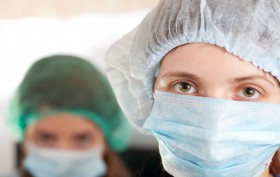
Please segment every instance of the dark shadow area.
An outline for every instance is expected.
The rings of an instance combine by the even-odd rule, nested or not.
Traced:
[[[130,169],[131,173],[135,177],[173,177],[167,173],[163,168],[158,150],[157,149],[153,150],[149,149],[128,149],[128,150],[120,154],[121,157],[126,164],[129,169]]]

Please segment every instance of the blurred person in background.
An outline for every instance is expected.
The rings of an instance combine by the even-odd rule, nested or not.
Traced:
[[[125,149],[128,143],[129,135],[129,127],[122,112],[117,103],[114,95],[106,78],[100,71],[87,61],[73,56],[56,55],[44,58],[34,63],[28,71],[18,88],[11,103],[7,123],[13,134],[20,144],[20,162],[19,177],[129,177],[130,175],[124,164],[117,154]]]

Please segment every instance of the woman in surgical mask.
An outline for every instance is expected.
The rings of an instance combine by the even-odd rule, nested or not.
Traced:
[[[127,116],[136,127],[155,136],[159,144],[159,150],[164,169],[173,176],[178,177],[275,177],[280,174],[280,167],[278,151],[280,144],[280,12],[280,5],[279,0],[161,0],[156,8],[149,13],[138,27],[113,45],[107,53],[106,59],[108,76],[122,108]]]
[[[96,68],[88,62],[82,59],[71,56],[62,56],[58,55],[41,59],[31,66],[18,88],[10,108],[10,112],[8,122],[13,133],[21,143],[21,147],[22,155],[20,165],[20,177],[126,177],[130,176],[124,165],[116,153],[124,150],[128,142],[129,128],[125,118],[117,103],[110,86],[105,76]]]

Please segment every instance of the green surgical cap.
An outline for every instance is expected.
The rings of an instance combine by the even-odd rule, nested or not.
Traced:
[[[120,151],[124,149],[128,143],[129,135],[129,125],[117,102],[112,90],[107,79],[100,71],[87,61],[73,56],[67,56],[58,55],[44,58],[34,63],[26,74],[23,80],[19,86],[10,106],[7,122],[10,128],[18,141],[24,141],[24,133],[26,129],[30,124],[35,122],[46,115],[61,112],[65,112],[85,117],[99,126],[105,136],[110,147],[116,151]]]

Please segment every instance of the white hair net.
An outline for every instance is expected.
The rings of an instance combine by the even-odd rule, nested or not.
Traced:
[[[280,0],[176,0],[161,0],[155,9],[149,13],[138,27],[116,43],[109,50],[106,56],[107,70],[107,74],[120,104],[122,108],[131,121],[141,128],[146,118],[150,114],[153,103],[153,87],[157,70],[162,59],[168,52],[178,46],[189,43],[198,42],[213,44],[224,48],[229,52],[253,64],[263,70],[269,72],[280,80]]]

